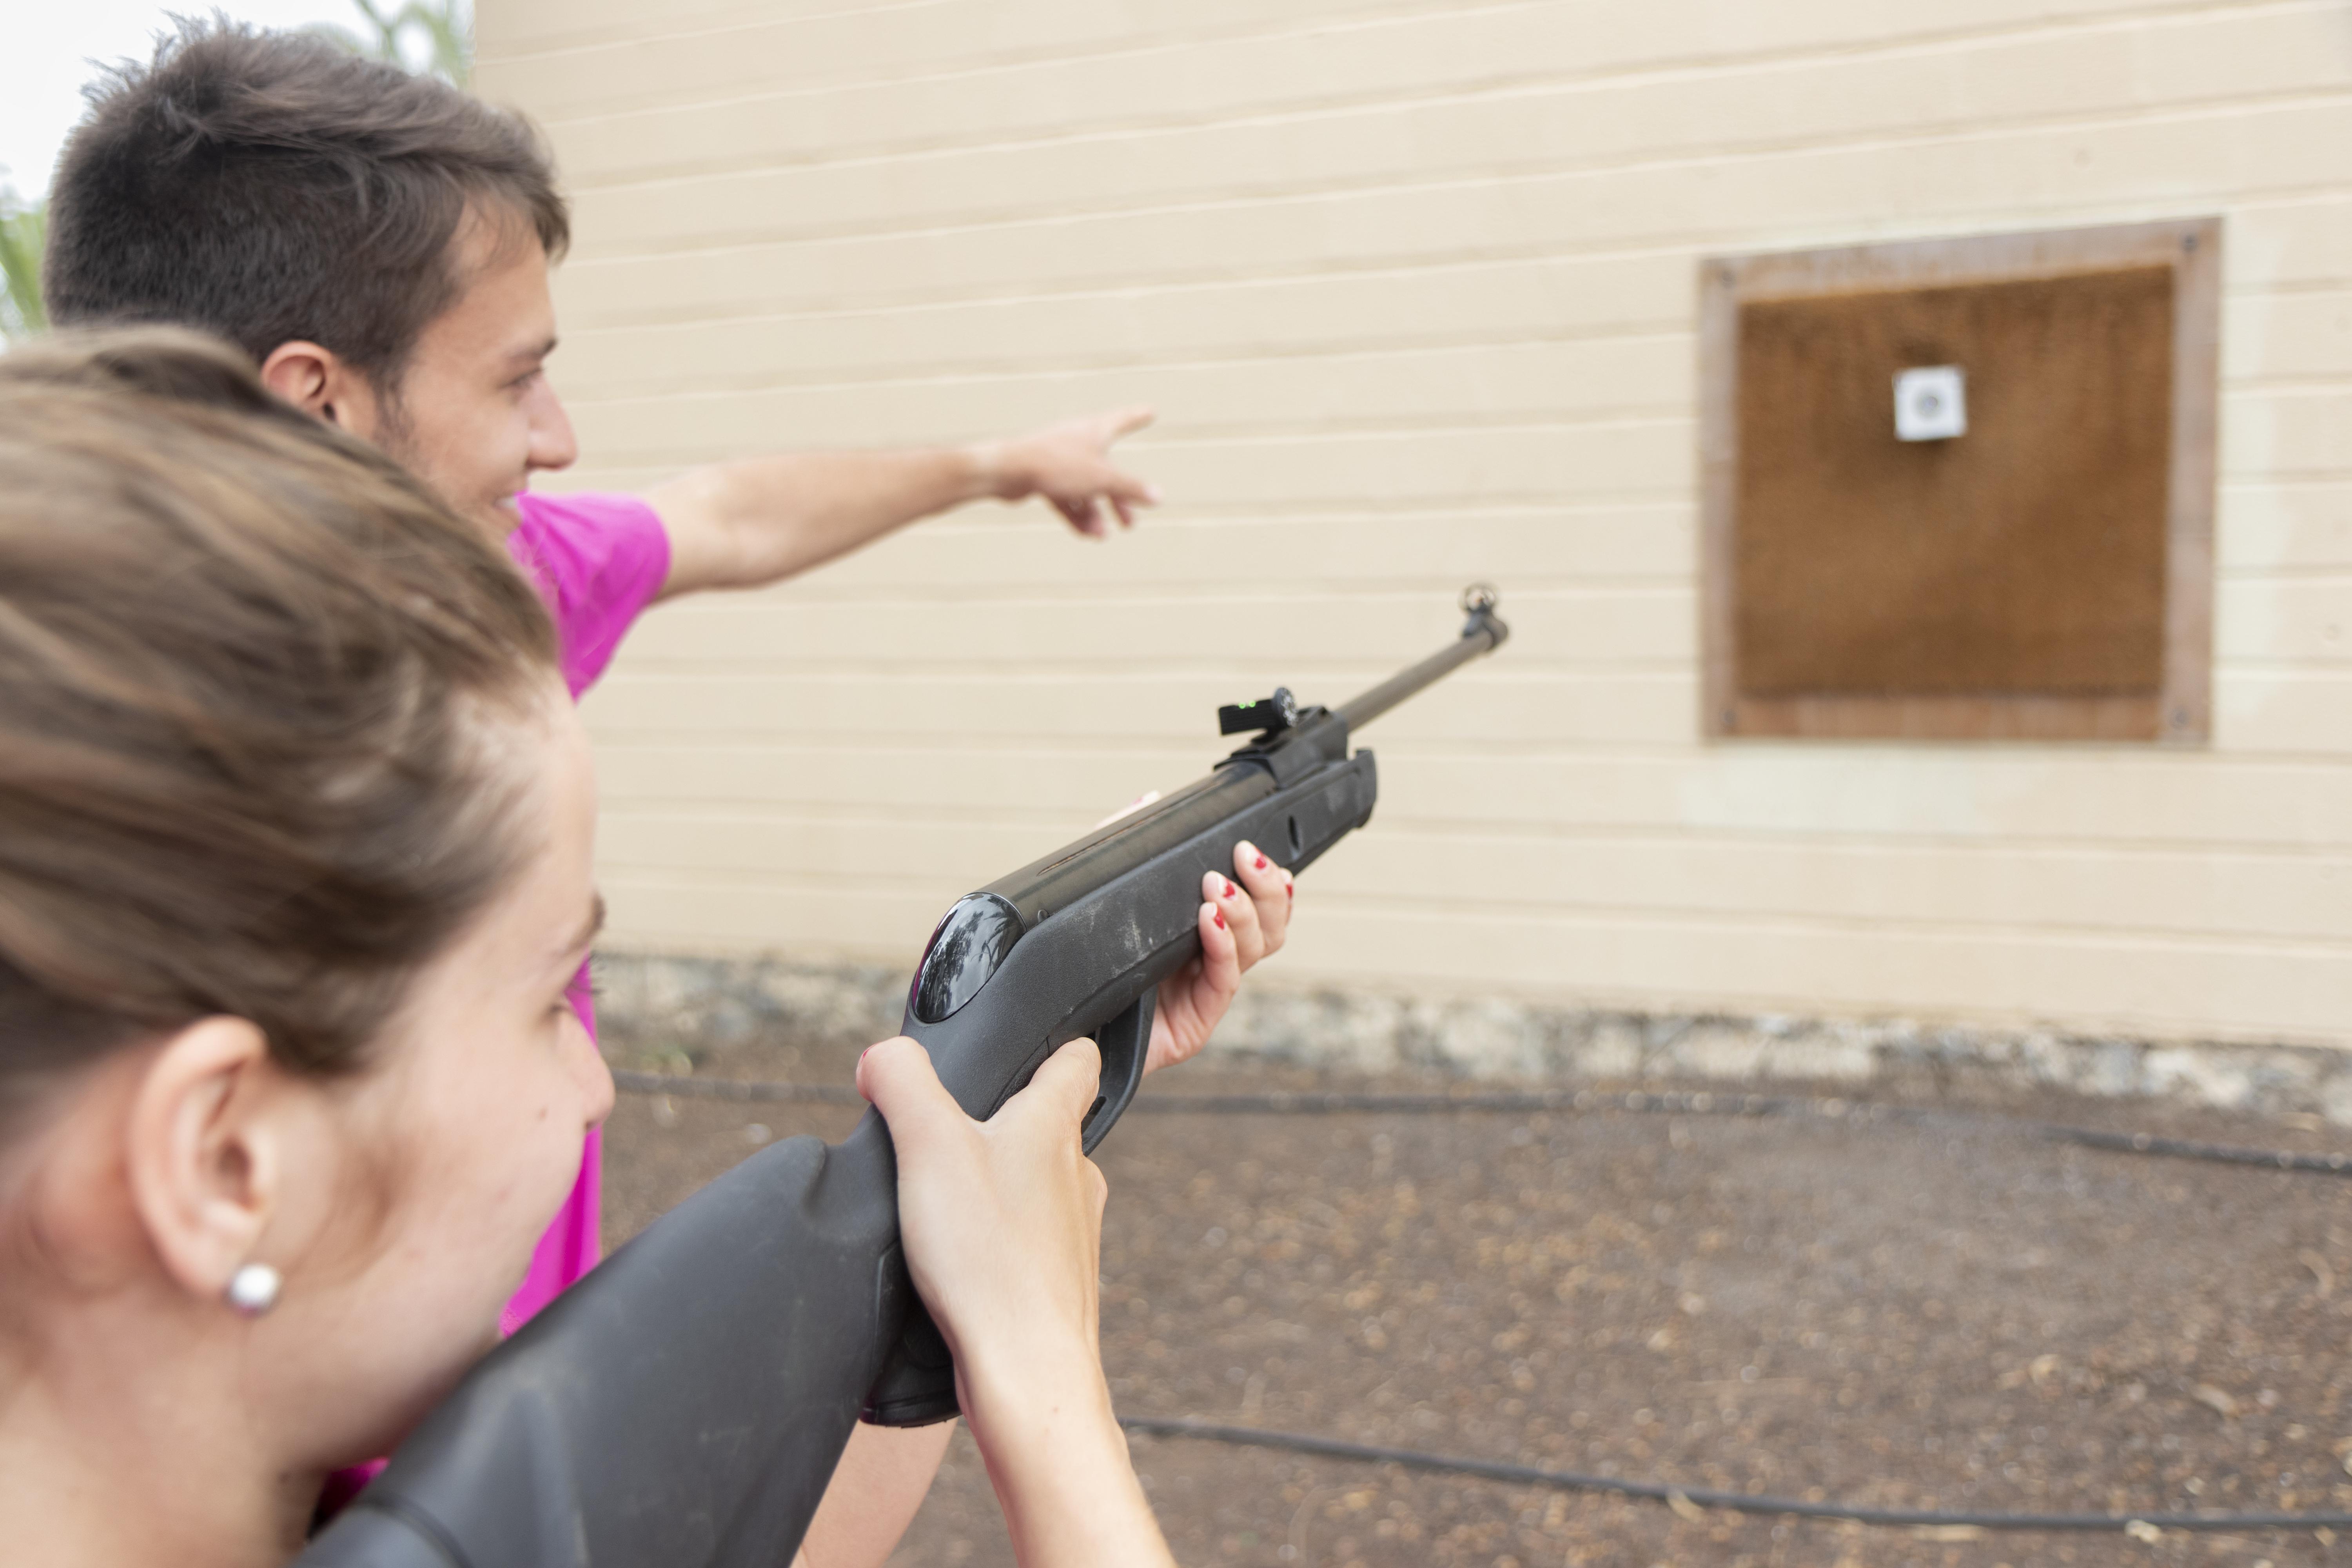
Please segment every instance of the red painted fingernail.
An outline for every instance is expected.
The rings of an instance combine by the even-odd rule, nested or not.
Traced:
[[[1285,889],[1286,898],[1295,898],[1295,884],[1286,884]]]
[[[1256,868],[1263,869],[1268,866],[1268,860],[1263,854],[1259,854],[1255,858],[1255,864]]]
[[[1225,929],[1226,922],[1221,911],[1213,910],[1213,916],[1215,925],[1220,929]]]
[[[1220,879],[1223,889],[1223,897],[1230,899],[1235,896],[1238,890],[1236,886],[1228,879]]]

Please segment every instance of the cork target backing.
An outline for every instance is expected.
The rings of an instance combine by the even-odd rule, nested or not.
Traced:
[[[1764,697],[1828,692],[1897,695],[2154,693],[2162,683],[2173,289],[2169,268],[2144,268],[2081,276],[1751,303],[1741,310],[1737,618],[1741,691]],[[1967,374],[1968,432],[1951,439],[1905,441],[1895,436],[1892,386],[1903,369],[1958,364]]]

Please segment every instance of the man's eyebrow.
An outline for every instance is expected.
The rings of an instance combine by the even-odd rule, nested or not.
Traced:
[[[516,364],[531,364],[542,362],[553,353],[561,341],[558,337],[551,335],[542,342],[515,349],[509,356],[509,362]]]

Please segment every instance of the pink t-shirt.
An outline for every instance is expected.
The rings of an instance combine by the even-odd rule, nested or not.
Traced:
[[[557,624],[562,675],[575,700],[602,675],[629,627],[661,589],[670,566],[669,539],[656,513],[637,498],[614,494],[524,495],[516,498],[523,521],[509,537],[509,551],[539,588]],[[575,1186],[540,1242],[525,1281],[502,1312],[502,1331],[510,1334],[593,1267],[600,1256],[601,1130],[590,1130]],[[589,970],[584,966],[567,994],[593,1039],[595,1024]]]
[[[624,495],[585,494],[547,497],[525,493],[517,499],[523,521],[509,537],[509,552],[546,600],[557,626],[562,673],[575,700],[601,676],[626,631],[664,584],[670,566],[669,540],[656,514],[640,500]],[[600,1257],[601,1130],[590,1130],[584,1142],[581,1168],[574,1186],[538,1245],[524,1282],[501,1312],[501,1331],[509,1335],[592,1268]],[[318,1519],[332,1518],[383,1468],[381,1458],[331,1475],[319,1504]],[[589,967],[584,964],[566,994],[593,1038],[595,1026]]]

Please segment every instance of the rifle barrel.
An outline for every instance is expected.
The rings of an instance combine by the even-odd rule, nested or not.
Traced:
[[[1498,648],[1510,634],[1507,626],[1494,614],[1499,599],[1492,588],[1478,584],[1465,591],[1462,605],[1470,616],[1456,642],[1356,697],[1336,710],[1349,735],[1466,662]]]

